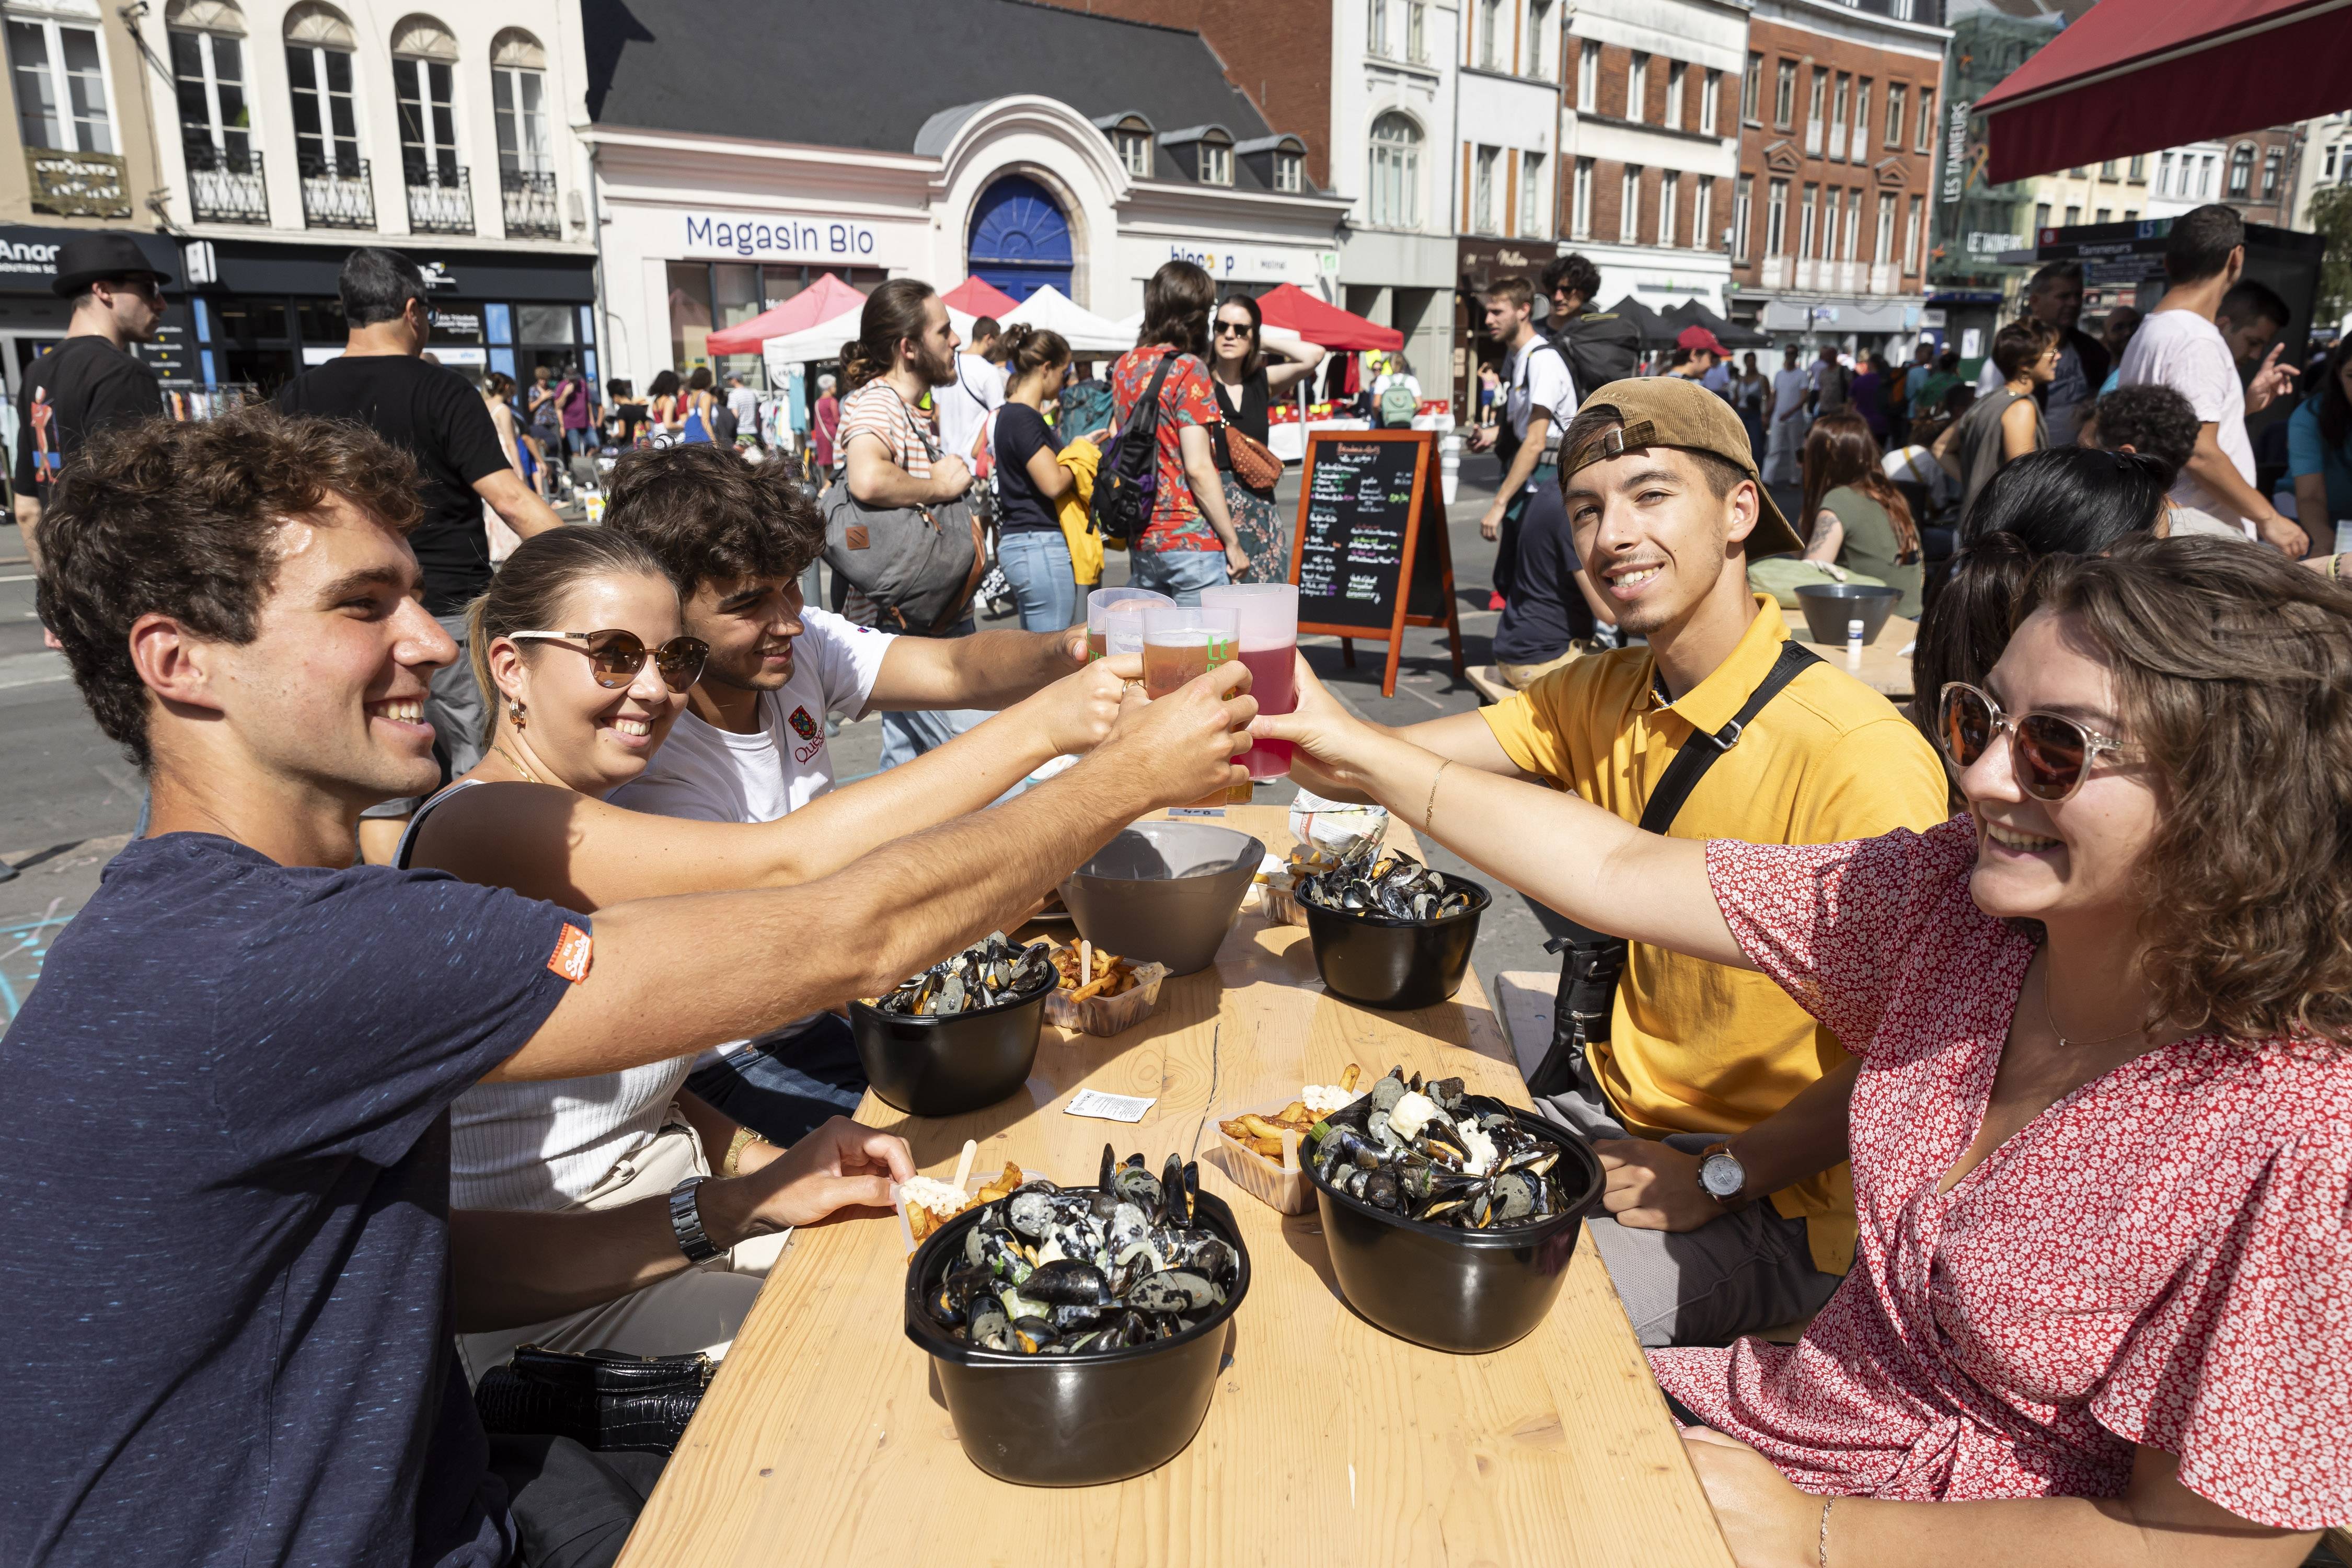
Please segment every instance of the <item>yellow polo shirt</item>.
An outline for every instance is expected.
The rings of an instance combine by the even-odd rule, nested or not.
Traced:
[[[1673,1131],[1737,1133],[1770,1115],[1846,1058],[1843,1047],[1768,977],[1633,943],[1616,994],[1609,1043],[1591,1047],[1591,1067],[1627,1129],[1654,1138]],[[1947,819],[1946,776],[1938,759],[1916,729],[1885,699],[1832,662],[1808,668],[1771,701],[1701,779],[1671,828],[1672,837],[1775,844],[1833,843],[1878,836],[1902,826],[1922,831]],[[1714,733],[1732,719],[1773,665],[1789,631],[1771,597],[1757,595],[1758,614],[1727,661],[1673,704],[1658,700],[1649,650],[1633,647],[1573,662],[1482,713],[1514,764],[1634,823],[1672,761],[1698,728]],[[1806,1218],[1815,1267],[1839,1274],[1850,1268],[1856,1237],[1850,1171],[1844,1165],[1770,1196],[1781,1215]]]

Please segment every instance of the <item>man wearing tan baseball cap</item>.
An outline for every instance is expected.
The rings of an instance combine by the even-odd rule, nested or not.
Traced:
[[[1794,645],[1773,599],[1748,590],[1747,563],[1801,544],[1760,480],[1744,427],[1726,401],[1686,379],[1658,377],[1612,382],[1591,394],[1565,430],[1559,474],[1578,558],[1637,646],[1572,661],[1497,705],[1382,733],[1347,715],[1302,667],[1299,711],[1252,726],[1298,746],[1293,775],[1315,792],[1385,800],[1383,733],[1468,768],[1572,793],[1653,832],[1769,844],[1832,843],[1944,821],[1947,784],[1934,752],[1885,697]],[[1849,1173],[1807,1163],[1800,1152],[1824,1116],[1842,1119],[1854,1066],[1842,1046],[1765,975],[1583,933],[1568,952],[1551,1050],[1523,1041],[1520,1062],[1547,1112],[1591,1137],[1609,1173],[1604,1216],[1587,1223],[1644,1344],[1713,1343],[1811,1315],[1851,1266],[1855,1233]],[[1444,791],[1444,771],[1427,798],[1387,803],[1477,864],[1538,867],[1579,855],[1578,843],[1529,842],[1525,821],[1490,804],[1517,791]]]

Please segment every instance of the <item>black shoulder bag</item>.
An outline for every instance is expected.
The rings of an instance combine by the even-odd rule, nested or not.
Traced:
[[[1097,468],[1090,508],[1090,521],[1108,546],[1123,549],[1147,531],[1156,510],[1157,468],[1156,427],[1160,418],[1161,386],[1181,352],[1171,346],[1160,362],[1144,394],[1109,445]]]
[[[1527,1081],[1530,1094],[1539,1099],[1574,1089],[1601,1099],[1588,1066],[1587,1047],[1609,1041],[1614,998],[1627,956],[1627,942],[1579,927],[1580,934],[1554,938],[1546,950],[1564,955],[1551,1042],[1543,1061]],[[1793,639],[1785,642],[1774,665],[1733,719],[1713,734],[1699,731],[1675,754],[1646,804],[1639,824],[1643,832],[1666,834],[1692,792],[1717,759],[1732,748],[1763,708],[1819,657]]]

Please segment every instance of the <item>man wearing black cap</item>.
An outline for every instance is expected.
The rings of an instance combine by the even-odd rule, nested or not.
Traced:
[[[158,379],[125,345],[152,340],[163,317],[163,284],[169,281],[128,234],[93,233],[68,239],[58,249],[53,292],[75,302],[65,341],[38,358],[26,375],[17,431],[14,508],[29,557],[38,565],[36,537],[41,513],[66,466],[90,437],[109,426],[152,416],[162,411]]]
[[[1294,777],[1320,795],[1379,800],[1458,854],[1540,902],[1552,869],[1574,863],[1582,847],[1538,831],[1549,790],[1566,790],[1657,833],[1775,844],[1826,844],[1939,824],[1947,815],[1945,774],[1922,736],[1887,700],[1841,669],[1792,647],[1775,601],[1748,588],[1747,563],[1801,544],[1760,479],[1744,426],[1722,398],[1679,377],[1649,377],[1604,384],[1579,410],[1563,435],[1560,486],[1576,551],[1622,629],[1646,641],[1556,668],[1499,704],[1391,731],[1352,720],[1305,673],[1296,713],[1255,721],[1255,733],[1297,743]],[[1715,1343],[1811,1315],[1851,1264],[1856,1232],[1849,1175],[1794,1153],[1827,1120],[1839,1125],[1854,1068],[1840,1042],[1768,979],[1644,944],[1571,946],[1549,1052],[1528,1080],[1546,1112],[1588,1136],[1608,1173],[1603,1209],[1587,1226],[1643,1344]]]

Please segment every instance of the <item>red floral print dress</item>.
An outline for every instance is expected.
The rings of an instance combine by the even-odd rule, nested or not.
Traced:
[[[2195,1037],[2141,1056],[2062,1098],[1940,1195],[1936,1186],[1977,1135],[2033,944],[1969,899],[1975,829],[1965,816],[1930,831],[1824,847],[1708,846],[1712,889],[1743,951],[1864,1060],[1853,1097],[1850,1140],[1860,1237],[1853,1270],[1794,1347],[1746,1339],[1731,1348],[1653,1351],[1659,1383],[1709,1424],[1754,1446],[1805,1491],[1914,1500],[2121,1495],[2138,1443],[2178,1456],[2184,1486],[2246,1520],[2293,1531],[2352,1524],[2352,1053],[2321,1041]]]

